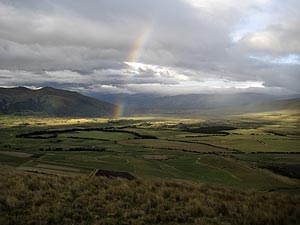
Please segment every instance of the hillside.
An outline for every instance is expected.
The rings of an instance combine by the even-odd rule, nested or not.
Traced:
[[[175,113],[179,111],[198,110],[228,109],[233,108],[237,110],[244,109],[252,111],[254,106],[263,110],[282,108],[284,108],[285,100],[300,98],[298,95],[292,96],[277,96],[265,94],[251,93],[241,93],[237,94],[193,94],[169,96],[160,96],[148,94],[90,94],[90,96],[115,104],[119,103],[120,101],[124,103],[125,107],[125,115],[138,114],[161,113]],[[286,106],[291,106],[288,103]],[[290,103],[294,104],[294,102]]]
[[[288,110],[299,110],[300,108],[300,98],[294,98],[296,99],[291,99],[272,101],[264,102],[256,104],[247,105],[247,107],[245,107],[245,110],[249,111],[260,112],[269,111]]]
[[[251,113],[256,113],[273,112],[279,114],[281,114],[282,111],[289,112],[290,116],[294,115],[296,111],[297,113],[295,114],[299,114],[300,108],[300,98],[297,98],[293,99],[289,99],[272,101],[268,101],[257,103],[249,104],[241,106],[228,107],[224,107],[220,109],[214,109],[202,110],[198,113],[203,116],[207,115],[212,116],[220,116],[239,115]]]
[[[242,224],[246,225],[255,224],[300,224],[300,197],[279,193],[268,193],[237,190],[187,182],[167,180],[145,181],[138,180],[130,181],[119,179],[55,176],[27,173],[1,167],[0,174],[0,224],[90,224],[165,224]]]
[[[83,117],[106,116],[112,116],[115,106],[115,105],[89,97],[81,95],[80,93],[47,87],[37,90],[33,90],[23,87],[19,87],[15,88],[0,88],[0,114],[38,114],[56,116],[68,116]]]

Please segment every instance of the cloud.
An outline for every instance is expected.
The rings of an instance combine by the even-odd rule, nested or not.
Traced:
[[[300,34],[300,17],[290,21],[285,21],[285,23],[269,25],[266,29],[259,31],[246,35],[240,42],[250,49],[250,51],[257,51],[266,54],[277,55],[300,54],[300,38],[299,40]]]
[[[35,87],[44,86],[50,84],[62,85],[71,89],[83,92],[140,93],[153,93],[165,95],[201,93],[219,91],[224,90],[233,92],[237,92],[242,89],[257,88],[264,88],[263,81],[233,81],[225,78],[221,79],[217,78],[205,78],[193,80],[183,73],[180,74],[171,68],[141,63],[129,63],[128,61],[126,68],[120,70],[112,69],[95,70],[87,74],[82,74],[78,72],[69,70],[57,71],[44,71],[41,73],[36,73],[24,71],[18,71],[0,70],[0,86],[17,86],[21,83],[26,86]]]
[[[207,1],[197,0],[131,0],[130,2],[121,0],[82,2],[78,0],[28,1],[14,0],[16,1],[2,0],[0,6],[0,86],[17,85],[39,86],[47,85],[83,91],[126,92],[126,93],[153,92],[169,94],[226,90],[236,92],[245,90],[281,92],[290,93],[299,93],[300,73],[299,59],[300,55],[299,29],[300,19],[300,3],[296,0],[279,1],[263,0],[247,0],[243,1],[233,0],[224,1],[220,0]],[[132,61],[128,62],[129,55],[135,55]]]

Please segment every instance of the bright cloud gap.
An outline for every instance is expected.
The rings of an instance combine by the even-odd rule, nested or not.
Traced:
[[[292,54],[289,55],[281,57],[275,57],[267,55],[259,56],[261,55],[255,55],[249,56],[249,58],[257,60],[268,63],[277,64],[285,64],[296,65],[300,65],[300,55]]]
[[[206,91],[213,92],[214,89],[230,89],[234,92],[240,89],[259,88],[264,88],[264,85],[262,81],[236,81],[223,78],[203,78],[199,80],[194,80],[188,75],[176,71],[176,69],[162,66],[141,63],[129,62],[125,62],[124,68],[117,70],[95,70],[91,73],[87,74],[80,74],[79,72],[67,70],[59,71],[44,71],[40,73],[33,73],[26,71],[14,71],[0,70],[0,77],[2,77],[0,83],[1,86],[17,86],[21,83],[25,86],[32,88],[36,87],[32,84],[38,84],[38,88],[49,83],[64,85],[72,85],[76,84],[81,85],[85,88],[72,87],[75,91],[77,89],[83,92],[97,92],[120,93],[129,93],[133,94],[138,93],[150,93],[154,90],[156,93],[169,95],[178,94],[205,93]],[[31,76],[31,80],[27,80],[27,76]],[[41,74],[46,74],[41,80]]]

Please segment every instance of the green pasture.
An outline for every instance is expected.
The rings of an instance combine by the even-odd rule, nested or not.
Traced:
[[[300,193],[300,180],[290,178],[260,167],[261,165],[273,163],[300,165],[300,154],[289,154],[291,152],[300,152],[300,139],[292,122],[286,119],[281,121],[260,120],[256,122],[247,119],[205,121],[199,120],[182,120],[173,118],[169,120],[147,119],[114,120],[110,121],[100,119],[52,118],[27,118],[1,117],[0,122],[0,164],[16,167],[22,170],[53,174],[90,176],[97,169],[128,172],[140,179],[171,179],[188,180],[198,183],[204,183],[246,189],[252,189],[264,191],[273,190],[283,190],[287,192]],[[210,126],[231,126],[237,128],[226,133],[202,133],[188,132],[188,127],[193,129]],[[133,132],[143,135],[152,135],[158,139],[152,139],[142,138],[130,133],[113,131],[64,131],[74,128],[100,128],[113,129]],[[50,130],[58,130],[62,131],[54,135],[43,134],[37,137],[16,138],[17,134],[25,134],[35,131],[47,131]],[[21,158],[19,152],[32,154]],[[82,148],[82,151],[67,151],[73,148]],[[278,135],[276,131],[285,132]],[[273,152],[282,153],[288,154],[273,154]],[[96,149],[94,152],[86,149]],[[260,152],[264,154],[253,154]]]

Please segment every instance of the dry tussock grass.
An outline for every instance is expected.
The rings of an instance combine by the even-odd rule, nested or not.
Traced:
[[[264,224],[300,224],[300,196],[295,196],[277,193],[263,193],[220,188],[204,185],[198,185],[186,182],[172,181],[142,181],[138,180],[132,181],[117,179],[53,176],[21,172],[1,167],[0,176],[0,224],[83,224],[160,224]]]

